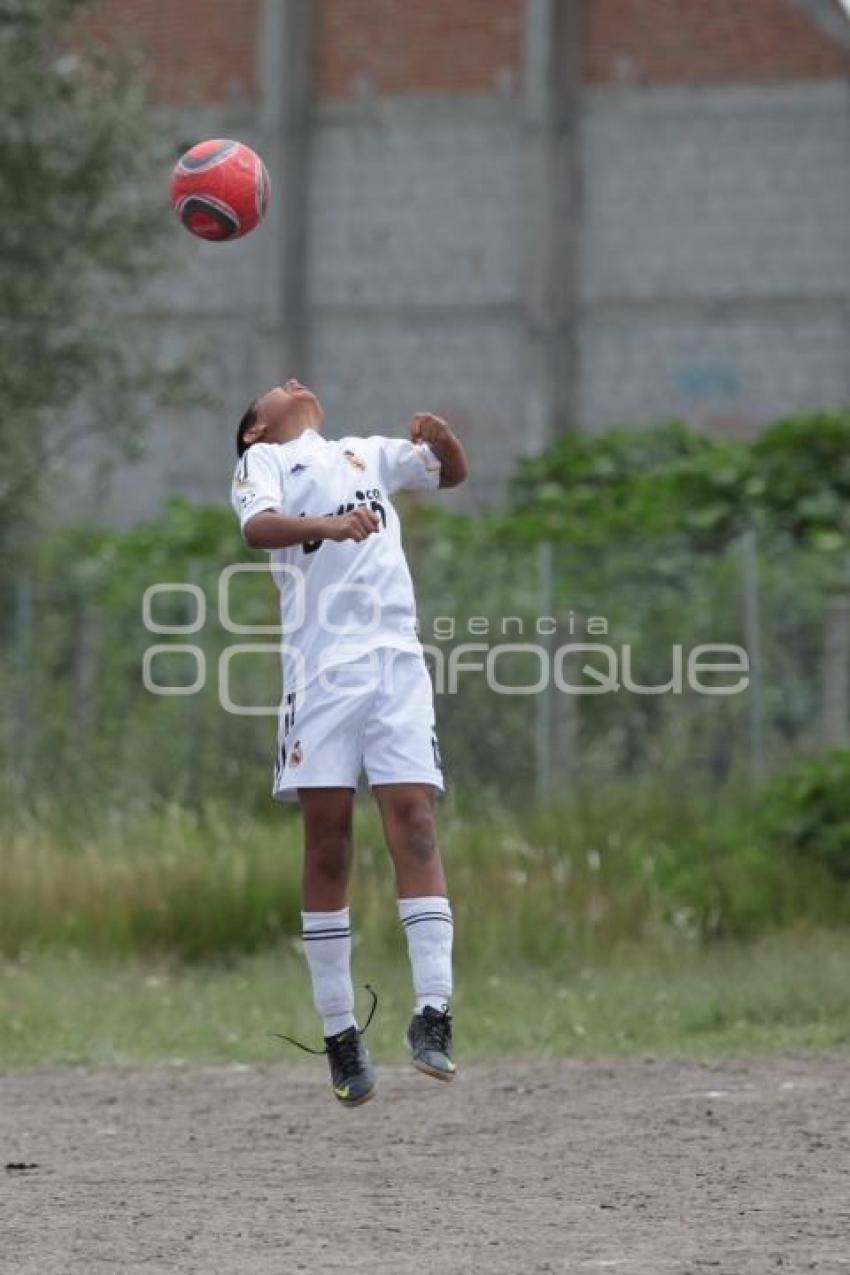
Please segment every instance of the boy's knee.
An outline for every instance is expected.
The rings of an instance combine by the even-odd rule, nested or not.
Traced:
[[[306,856],[308,870],[330,881],[340,881],[346,878],[349,870],[352,854],[352,844],[350,833],[331,830],[312,836],[307,845]]]
[[[433,810],[430,802],[426,799],[417,797],[401,803],[395,813],[395,819],[399,837],[413,858],[422,863],[427,863],[433,860],[437,854],[437,848]]]

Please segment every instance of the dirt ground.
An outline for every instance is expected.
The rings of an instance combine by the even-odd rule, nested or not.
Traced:
[[[291,1272],[454,1275],[463,1272],[613,1272],[618,1275],[850,1272],[850,1068],[845,1058],[793,1056],[758,1062],[594,1061],[466,1066],[453,1086],[440,1085],[408,1069],[385,1069],[378,1099],[355,1111],[340,1110],[329,1095],[321,1068],[232,1066],[14,1072],[0,1076],[0,1155],[3,1163],[38,1166],[4,1169],[0,1183],[0,1270],[6,1275],[190,1275],[287,1275]]]

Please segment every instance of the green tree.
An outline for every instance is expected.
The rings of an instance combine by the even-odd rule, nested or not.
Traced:
[[[83,0],[0,0],[0,317],[0,442],[4,460],[0,491],[0,534],[39,498],[49,460],[67,462],[69,448],[90,435],[114,445],[128,445],[136,435],[141,413],[178,392],[183,374],[165,368],[154,353],[123,337],[121,315],[137,288],[163,265],[163,238],[169,219],[163,192],[163,160],[147,104],[143,69],[130,58],[80,35],[87,5]]]

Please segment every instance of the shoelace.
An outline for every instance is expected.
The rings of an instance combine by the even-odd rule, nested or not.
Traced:
[[[365,1023],[363,1027],[357,1029],[357,1034],[342,1042],[337,1042],[334,1052],[347,1051],[350,1046],[352,1050],[352,1059],[356,1056],[353,1052],[359,1040],[366,1032],[374,1016],[378,1002],[378,997],[371,985],[365,984],[365,988],[370,994],[372,998],[372,1004]],[[269,1033],[270,1037],[280,1039],[297,1047],[307,1053],[318,1056],[327,1055],[329,1051],[327,1044],[321,1049],[315,1049],[287,1035],[279,1033]]]
[[[334,1067],[345,1077],[349,1076],[362,1066],[360,1047],[360,1031],[356,1033],[348,1033],[335,1037],[330,1047],[325,1047]]]
[[[428,1046],[440,1052],[446,1052],[451,1034],[451,1013],[447,1010],[441,1014],[437,1012],[431,1014],[423,1013],[422,1018],[424,1025],[424,1034]]]

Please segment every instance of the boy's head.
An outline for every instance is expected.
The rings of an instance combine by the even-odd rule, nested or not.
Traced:
[[[269,390],[251,403],[239,423],[236,441],[237,455],[241,457],[252,444],[260,441],[284,443],[296,438],[307,429],[320,430],[324,417],[323,409],[316,395],[308,388],[293,378]]]

